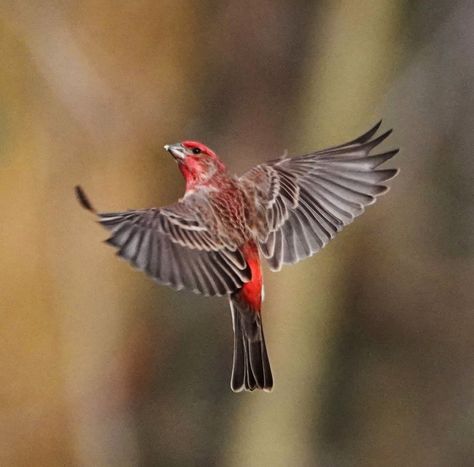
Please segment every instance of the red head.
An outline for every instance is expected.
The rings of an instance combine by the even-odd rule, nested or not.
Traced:
[[[173,156],[178,163],[180,169],[186,181],[186,190],[192,189],[197,185],[202,185],[207,183],[215,174],[225,172],[225,165],[220,161],[217,155],[209,148],[201,143],[194,141],[183,141],[183,142],[170,145],[165,145],[165,149]]]

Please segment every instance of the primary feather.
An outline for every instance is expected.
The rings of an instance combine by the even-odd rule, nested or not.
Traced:
[[[397,174],[397,169],[376,169],[379,165],[393,157],[399,150],[394,150],[374,155],[369,154],[376,146],[389,136],[391,130],[374,139],[371,139],[379,127],[380,123],[362,136],[345,144],[297,157],[285,157],[264,163],[253,168],[239,179],[245,185],[258,187],[255,191],[255,204],[260,215],[264,220],[258,233],[259,245],[272,270],[279,270],[285,264],[292,264],[316,253],[322,248],[343,228],[364,212],[365,207],[375,202],[377,196],[384,194],[389,189],[383,184]]]

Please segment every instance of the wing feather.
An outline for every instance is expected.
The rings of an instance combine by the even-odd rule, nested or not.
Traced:
[[[228,238],[218,235],[212,224],[207,225],[206,221],[213,218],[209,214],[205,200],[190,196],[184,200],[162,209],[155,208],[142,210],[107,213],[98,213],[99,221],[111,233],[106,242],[117,249],[117,254],[129,262],[135,267],[145,272],[158,282],[179,289],[185,288],[206,295],[224,295],[238,290],[246,282],[250,280],[251,273],[244,257],[235,244]]]
[[[258,233],[261,252],[268,259],[271,269],[278,270],[285,264],[291,264],[314,254],[322,248],[340,231],[364,211],[366,206],[374,203],[377,197],[387,192],[388,188],[384,183],[395,176],[399,171],[395,169],[376,169],[397,154],[398,150],[371,155],[371,151],[389,136],[392,129],[376,137],[381,121],[367,132],[350,142],[294,158],[286,157],[273,160],[255,167],[242,176],[240,180],[243,184],[259,186],[255,198],[258,214],[264,218],[263,226]]]

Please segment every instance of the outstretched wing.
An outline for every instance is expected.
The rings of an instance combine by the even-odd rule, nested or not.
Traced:
[[[376,126],[360,137],[345,144],[294,158],[284,157],[256,166],[241,177],[241,182],[248,187],[253,187],[258,214],[264,220],[258,227],[259,242],[262,253],[268,260],[272,270],[279,270],[283,264],[292,264],[316,253],[322,248],[341,230],[355,218],[364,212],[365,207],[375,202],[377,196],[384,193],[389,189],[382,183],[396,176],[398,169],[389,169],[377,170],[377,167],[394,156],[399,149],[370,156],[371,151],[391,134],[391,130],[372,140],[381,123],[380,121]]]
[[[145,272],[158,282],[179,289],[185,288],[206,295],[223,295],[240,289],[244,283],[250,280],[250,270],[241,252],[230,240],[217,234],[209,206],[197,196],[190,195],[184,200],[168,207],[108,213],[97,213],[100,223],[111,232],[111,236],[105,241],[117,249],[117,254],[127,260],[135,267]],[[81,203],[84,207],[95,212],[83,191],[77,186],[76,192]]]

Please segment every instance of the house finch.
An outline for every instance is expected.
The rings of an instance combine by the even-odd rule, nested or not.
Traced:
[[[97,213],[80,187],[76,187],[76,193],[82,206],[98,215],[100,223],[112,233],[106,242],[118,249],[118,254],[162,284],[168,285],[178,290],[185,288],[205,295],[229,297],[234,334],[234,349],[231,387],[233,391],[261,389],[268,391],[273,388],[273,379],[264,338],[261,310],[263,291],[261,259],[265,258],[274,272],[287,264],[293,264],[316,253],[379,196],[388,190],[382,183],[397,175],[397,169],[376,170],[380,165],[394,156],[398,149],[374,155],[368,154],[390,134],[391,130],[374,139],[381,122],[360,137],[345,144],[292,158],[285,156],[256,166],[240,177],[229,175],[224,164],[212,150],[197,141],[185,141],[164,147],[174,158],[185,179],[186,187],[184,197],[170,206],[122,212]]]

